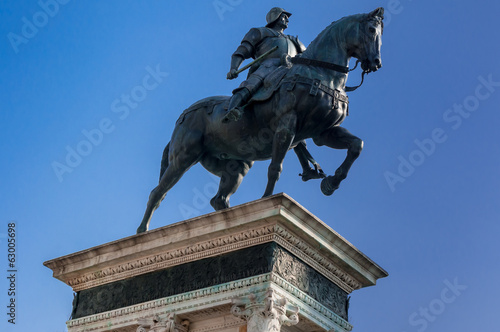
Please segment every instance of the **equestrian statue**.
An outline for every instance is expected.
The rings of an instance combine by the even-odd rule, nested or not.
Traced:
[[[228,209],[230,196],[235,193],[254,161],[271,159],[268,171],[268,181],[263,197],[270,196],[280,175],[285,154],[291,149],[295,151],[303,169],[302,180],[322,178],[321,189],[324,195],[331,195],[346,177],[350,168],[362,151],[363,141],[340,126],[348,113],[348,98],[345,92],[355,90],[346,86],[349,61],[354,56],[360,63],[364,74],[377,71],[382,66],[380,53],[384,8],[378,8],[370,13],[347,16],[332,23],[315,38],[307,48],[295,37],[283,34],[291,14],[276,6],[266,15],[266,27],[250,29],[231,58],[231,66],[227,78],[232,79],[238,76],[240,66],[245,59],[252,58],[257,59],[251,65],[247,79],[233,92],[233,96],[216,96],[203,99],[193,104],[182,113],[177,121],[170,141],[164,149],[161,165],[159,185],[151,191],[143,219],[136,233],[147,232],[152,215],[168,192],[190,167],[200,162],[205,169],[221,178],[217,194],[209,201],[215,210]],[[326,176],[306,148],[305,141],[310,137],[316,145],[347,150],[347,156],[332,176]]]

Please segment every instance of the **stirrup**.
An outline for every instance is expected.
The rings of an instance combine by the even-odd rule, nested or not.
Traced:
[[[327,176],[326,175],[319,165],[320,164],[314,164],[314,169],[310,168],[310,169],[304,171],[304,172],[298,175],[302,177],[302,181],[306,182],[307,181],[311,179],[317,179],[324,178]]]

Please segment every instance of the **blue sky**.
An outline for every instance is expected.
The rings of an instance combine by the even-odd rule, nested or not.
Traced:
[[[8,325],[5,313],[0,314],[1,331],[63,331],[71,310],[72,290],[51,276],[51,271],[41,264],[47,260],[134,234],[143,214],[149,192],[157,182],[162,150],[169,140],[177,117],[191,103],[206,96],[227,94],[242,81],[226,81],[230,57],[248,28],[265,25],[265,15],[272,6],[281,6],[293,13],[287,33],[298,36],[306,45],[333,20],[351,14],[371,11],[380,5],[386,8],[381,71],[368,75],[361,89],[350,94],[350,115],[342,125],[364,140],[365,148],[338,191],[328,198],[321,194],[318,181],[303,183],[297,175],[301,170],[294,154],[288,154],[275,192],[285,192],[314,213],[390,273],[375,286],[352,293],[350,317],[356,331],[497,331],[499,255],[499,162],[500,47],[496,26],[500,5],[496,2],[407,0],[357,1],[250,1],[246,0],[194,1],[58,1],[3,1],[0,5],[0,84],[0,143],[1,147],[0,256],[0,307],[7,309],[7,224],[16,222],[18,246],[18,314],[16,326]],[[192,168],[172,190],[153,217],[152,228],[211,212],[208,202],[218,182],[199,165]],[[256,163],[231,201],[232,206],[260,198],[265,188],[268,162]],[[333,174],[346,153],[308,143],[310,150],[327,173]],[[359,83],[359,71],[349,77],[349,86]],[[55,172],[54,165],[66,165],[63,171]],[[135,94],[136,100],[127,101],[127,95]],[[79,159],[72,151],[83,151]]]

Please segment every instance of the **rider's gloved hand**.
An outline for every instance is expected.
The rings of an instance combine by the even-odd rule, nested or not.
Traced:
[[[238,69],[231,69],[227,74],[227,79],[231,80],[236,78],[238,77],[237,70]]]

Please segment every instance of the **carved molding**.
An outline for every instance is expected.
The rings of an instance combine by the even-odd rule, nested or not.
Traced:
[[[278,287],[276,294],[281,297],[286,297],[290,304],[299,308],[302,315],[327,329],[331,329],[333,323],[346,331],[352,331],[352,325],[308,295],[274,273],[269,273],[223,284],[216,286],[176,295],[94,315],[68,321],[67,326],[69,332],[109,331],[109,322],[113,321],[113,325],[130,326],[137,326],[146,319],[150,319],[159,314],[167,314],[174,311],[180,313],[195,312],[208,306],[212,307],[231,302],[233,298],[247,296],[259,291],[265,292],[269,287]],[[218,331],[224,328],[242,325],[234,321],[229,321],[221,325],[188,330],[192,332],[201,332]]]
[[[137,328],[136,332],[188,332],[190,324],[188,320],[182,320],[174,313],[168,313],[165,318],[159,315],[155,315],[152,319],[142,320],[138,323],[141,325]]]
[[[125,279],[149,272],[155,271],[201,259],[222,254],[244,248],[274,241],[288,250],[336,284],[347,293],[351,293],[355,289],[359,289],[362,285],[348,274],[310,246],[283,227],[275,224],[245,231],[211,240],[201,242],[188,246],[145,257],[140,259],[106,268],[102,270],[91,272],[72,279],[67,282],[76,292],[119,280]]]
[[[88,273],[78,277],[68,280],[67,284],[72,287],[75,291],[91,288],[114,281],[126,279],[138,275],[205,258],[268,242],[273,241],[274,225],[267,226],[214,239],[193,244],[189,246],[168,251],[158,254],[149,256],[130,262],[109,267],[99,271]]]
[[[189,332],[200,332],[219,331],[230,328],[238,327],[244,325],[243,320],[235,317],[229,316],[231,306],[229,303],[227,304],[207,309],[196,310],[198,311],[189,314],[189,318],[199,323],[196,325],[191,324]],[[225,317],[221,320],[216,318],[219,317]],[[206,321],[211,319],[210,324]],[[200,325],[199,322],[204,322]],[[234,329],[235,331],[238,329]]]
[[[212,326],[195,329],[190,330],[190,332],[205,332],[218,331],[229,328],[233,327],[237,327],[242,325],[241,321],[226,321],[222,324]]]

